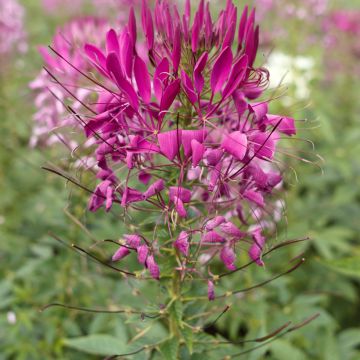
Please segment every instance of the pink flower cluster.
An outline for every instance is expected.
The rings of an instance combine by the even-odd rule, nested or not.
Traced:
[[[328,15],[323,22],[323,28],[326,34],[326,58],[325,62],[328,67],[329,73],[330,75],[332,72],[344,74],[351,74],[352,78],[355,73],[358,77],[360,74],[360,67],[359,63],[360,55],[360,11],[352,10],[337,10]]]
[[[91,41],[99,46],[105,42],[104,37],[109,27],[108,23],[103,19],[92,17],[86,17],[73,20],[61,28],[58,28],[54,37],[52,47],[69,61],[71,62],[72,66],[57,56],[51,53],[49,49],[43,46],[39,46],[39,51],[45,62],[45,66],[47,70],[42,70],[35,80],[31,82],[30,86],[37,94],[35,100],[35,104],[37,111],[34,116],[34,123],[32,135],[30,142],[33,147],[41,141],[49,145],[60,140],[66,141],[72,149],[76,144],[74,141],[68,143],[64,135],[53,131],[63,127],[77,125],[73,118],[66,109],[64,104],[71,105],[76,112],[81,106],[81,102],[95,91],[91,88],[84,88],[84,83],[83,78],[79,71],[86,72],[91,71],[92,67],[86,59],[84,54],[83,47],[86,42]],[[58,79],[68,87],[65,87],[57,82]]]
[[[24,27],[24,23],[25,11],[23,7],[19,4],[17,0],[0,0],[0,56],[3,56],[9,54],[13,51],[16,50],[20,52],[24,52],[27,50],[26,33]]]
[[[85,76],[92,79],[98,90],[96,106],[89,104],[83,108],[85,115],[76,117],[83,123],[86,137],[94,140],[98,184],[89,202],[89,209],[94,212],[103,206],[107,211],[117,206],[134,215],[141,213],[143,217],[157,215],[150,230],[134,222],[112,259],[116,262],[136,252],[138,261],[156,280],[161,277],[162,263],[170,251],[174,251],[174,268],[185,276],[198,274],[209,286],[209,298],[214,299],[214,287],[209,266],[214,258],[218,258],[230,272],[237,268],[237,253],[246,248],[251,259],[259,265],[264,265],[261,256],[275,211],[274,192],[283,179],[278,169],[277,146],[282,137],[296,134],[294,119],[285,116],[270,114],[269,101],[264,93],[268,84],[269,75],[266,69],[256,67],[255,62],[259,40],[259,28],[255,23],[255,11],[242,10],[238,24],[238,10],[230,0],[215,20],[212,16],[208,4],[201,0],[195,15],[191,16],[190,0],[186,0],[184,13],[180,14],[178,8],[167,1],[157,1],[153,12],[143,0],[140,25],[132,8],[126,26],[119,32],[112,29],[107,32],[104,47],[98,43],[85,45],[85,52],[91,66],[91,73],[97,72],[96,77]],[[82,70],[67,53],[61,53],[60,63],[67,59],[73,66],[72,71]],[[146,53],[139,51],[144,41],[147,49]]]
[[[294,28],[306,36],[302,36],[299,45],[303,50],[306,45],[319,42],[317,34],[321,31],[320,27],[321,21],[318,19],[325,16],[328,10],[329,0],[297,0],[293,1],[283,0],[255,0],[254,5],[256,6],[258,18],[265,24],[265,35],[262,39],[262,44],[266,45],[271,44],[279,38],[285,39],[289,37],[289,31],[294,31]],[[293,36],[290,40],[294,41]]]

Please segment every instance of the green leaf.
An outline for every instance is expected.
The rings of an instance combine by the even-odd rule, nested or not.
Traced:
[[[175,301],[172,305],[169,310],[170,314],[174,317],[179,327],[182,328],[183,326],[182,322],[183,312],[183,304],[179,301]]]
[[[322,264],[330,268],[335,271],[344,275],[360,278],[360,256],[356,256],[354,257],[350,257],[333,260],[321,261]]]
[[[178,358],[177,354],[178,356],[179,343],[177,338],[175,337],[173,337],[165,342],[161,347],[160,350],[166,360],[177,360]]]
[[[128,347],[123,340],[109,335],[95,334],[97,335],[92,335],[68,339],[64,339],[64,344],[67,346],[82,352],[85,352],[90,354],[103,355],[107,356],[121,354],[128,352],[129,348]]]
[[[295,360],[306,360],[307,358],[304,353],[287,341],[282,339],[277,339],[271,346],[270,348],[272,353],[277,360],[286,360],[290,359]]]
[[[185,341],[186,346],[188,349],[190,354],[194,353],[193,352],[193,333],[192,329],[188,328],[189,327],[184,327],[182,331],[182,334]]]

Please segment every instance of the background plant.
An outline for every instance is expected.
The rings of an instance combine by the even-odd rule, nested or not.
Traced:
[[[283,230],[287,237],[309,234],[313,240],[303,245],[310,248],[311,261],[292,275],[248,295],[232,308],[238,311],[239,317],[225,315],[217,322],[216,331],[221,331],[226,338],[237,339],[239,333],[249,337],[258,336],[290,319],[300,320],[307,314],[319,311],[322,316],[309,326],[247,356],[261,359],[268,350],[267,358],[281,359],[290,357],[324,359],[357,359],[358,323],[358,292],[356,262],[358,250],[358,228],[357,221],[359,209],[356,181],[358,173],[357,148],[357,114],[355,96],[359,85],[354,76],[347,75],[329,87],[321,60],[322,53],[316,51],[308,54],[315,59],[316,77],[310,82],[311,94],[311,106],[290,104],[301,110],[298,117],[321,121],[321,127],[310,132],[306,131],[305,137],[316,142],[317,150],[326,159],[323,176],[309,165],[296,164],[300,185],[288,188],[288,226]],[[120,317],[97,315],[49,309],[40,316],[37,310],[51,299],[67,302],[78,300],[89,306],[108,304],[108,288],[112,288],[115,300],[121,295],[118,278],[105,274],[101,267],[92,266],[90,282],[82,274],[89,271],[88,265],[75,254],[56,244],[48,235],[49,230],[62,237],[76,239],[86,247],[90,241],[88,235],[75,224],[68,215],[59,216],[69,193],[61,181],[38,170],[45,160],[66,152],[61,148],[28,152],[28,140],[30,127],[31,99],[27,86],[42,62],[31,45],[30,52],[12,65],[14,70],[2,76],[1,90],[7,95],[2,98],[2,113],[7,112],[1,123],[1,184],[2,190],[1,205],[3,221],[1,227],[2,281],[1,352],[3,358],[87,358],[91,356],[66,346],[62,339],[94,334],[124,334],[123,321]],[[41,13],[37,3],[27,3],[27,21],[31,44],[49,43],[54,24],[63,20],[59,18],[44,18],[40,21],[30,21]],[[95,219],[87,214],[86,218],[96,239],[113,236],[114,223],[109,219]],[[74,187],[71,197],[78,196],[76,207],[66,209],[78,219],[84,219],[86,202]],[[249,284],[259,280],[257,273],[247,271]],[[330,5],[337,8],[349,5],[353,8],[357,3],[346,4],[342,2]],[[11,324],[10,311],[16,312],[16,324]],[[301,39],[301,32],[297,31],[290,35]],[[26,70],[21,65],[23,59],[28,60]],[[159,329],[151,331],[161,337],[163,333]],[[280,261],[274,271],[284,264]],[[89,349],[86,343],[82,350]],[[137,326],[144,325],[137,320]]]

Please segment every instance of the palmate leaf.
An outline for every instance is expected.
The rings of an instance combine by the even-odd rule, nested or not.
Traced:
[[[332,260],[324,260],[320,262],[322,264],[341,274],[349,276],[359,278],[360,280],[360,256],[355,256],[353,257],[349,257]]]
[[[91,354],[109,356],[116,354],[121,354],[126,353],[132,350],[121,338],[117,338],[113,336],[107,335],[97,334],[92,335],[73,338],[63,339],[65,346],[75,349],[79,351],[84,352]]]

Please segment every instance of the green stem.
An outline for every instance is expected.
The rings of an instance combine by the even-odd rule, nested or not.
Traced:
[[[171,293],[172,301],[171,299],[173,309],[174,310],[170,311],[169,318],[169,331],[172,336],[175,337],[179,338],[181,335],[179,325],[179,320],[177,317],[176,304],[179,300],[180,302],[181,294],[181,281],[179,272],[175,271],[173,275],[172,281],[171,284]]]

